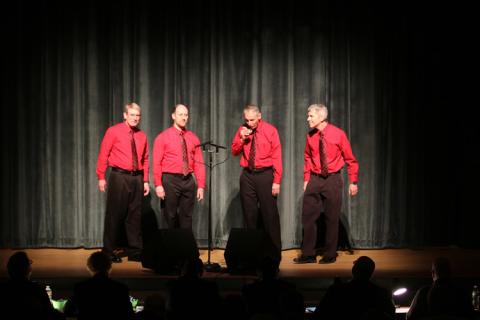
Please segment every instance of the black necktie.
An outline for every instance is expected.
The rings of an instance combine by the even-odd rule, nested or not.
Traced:
[[[188,157],[187,153],[187,149],[186,140],[185,140],[183,131],[181,132],[180,132],[182,148],[182,171],[183,175],[187,175],[189,172]]]
[[[321,170],[321,174],[324,178],[325,177],[328,175],[328,166],[326,152],[324,144],[324,135],[323,131],[320,131],[319,146],[320,160]]]
[[[131,133],[131,141],[132,159],[132,171],[137,171],[138,169],[138,158],[135,141],[134,136],[134,131],[132,128]]]
[[[251,171],[252,170],[255,168],[255,156],[256,152],[255,135],[255,130],[252,134],[252,138],[251,145],[248,162],[248,167]]]

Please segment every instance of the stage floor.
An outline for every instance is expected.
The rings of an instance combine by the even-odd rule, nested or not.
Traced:
[[[340,251],[336,263],[327,265],[313,264],[298,265],[293,263],[293,258],[297,256],[300,251],[296,249],[282,251],[282,261],[280,267],[280,276],[288,281],[295,283],[305,296],[306,301],[314,303],[330,284],[335,276],[346,280],[351,276],[351,269],[354,260],[363,255],[371,257],[376,263],[374,278],[376,282],[390,289],[400,286],[408,286],[412,289],[412,293],[420,286],[431,282],[431,261],[436,257],[442,256],[450,258],[455,276],[466,285],[480,284],[480,250],[450,247],[432,248],[397,249],[354,250],[352,255],[345,251]],[[62,297],[69,296],[70,290],[76,282],[89,276],[86,266],[86,261],[89,255],[99,249],[75,249],[40,248],[25,250],[33,261],[33,270],[32,279],[42,283],[49,284],[53,287],[57,296]],[[142,268],[141,262],[132,262],[123,257],[123,263],[113,264],[112,277],[124,282],[138,295],[143,296],[153,291],[161,291],[165,288],[164,283],[176,276],[156,274],[153,270]],[[217,282],[222,293],[238,293],[244,284],[252,281],[255,276],[234,275],[224,272],[206,272],[204,276]],[[4,280],[7,276],[6,269],[6,262],[11,254],[18,250],[6,249],[0,249],[1,266],[0,273],[0,280]],[[211,252],[210,259],[211,263],[218,263],[225,268],[224,250],[217,249]],[[208,262],[208,250],[200,250],[201,258],[204,262]]]
[[[297,265],[291,260],[299,254],[300,250],[295,249],[283,251],[280,269],[280,276],[287,278],[315,278],[350,277],[353,260],[364,255],[371,257],[376,263],[375,277],[383,278],[424,277],[430,277],[431,261],[436,257],[443,256],[451,259],[455,275],[462,277],[480,277],[480,250],[466,249],[451,247],[443,248],[393,249],[355,250],[352,255],[345,251],[339,251],[336,263],[326,265],[312,264]],[[38,248],[34,249],[24,249],[33,261],[34,277],[41,278],[80,278],[87,277],[86,260],[90,254],[99,249],[82,249]],[[111,276],[115,278],[142,278],[163,277],[148,269],[142,268],[140,262],[127,261],[127,258],[123,258],[123,263],[113,264],[113,270]],[[0,258],[1,262],[0,278],[6,278],[6,262],[11,254],[19,249],[0,249]],[[226,267],[224,256],[224,250],[216,249],[211,252],[210,262],[219,263],[222,267]],[[209,278],[232,277],[226,273],[208,273],[204,275]],[[205,263],[208,259],[208,250],[200,250],[201,258]]]

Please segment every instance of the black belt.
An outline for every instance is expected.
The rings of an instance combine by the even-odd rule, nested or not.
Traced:
[[[124,174],[132,175],[133,176],[139,175],[143,175],[143,170],[131,171],[126,170],[116,167],[112,167],[112,171]]]
[[[325,176],[324,176],[320,173],[316,173],[312,171],[311,170],[311,175],[312,175],[325,178],[329,176],[336,175],[336,174],[340,174],[341,172],[341,170],[339,170],[339,171],[331,173],[329,173]]]
[[[186,175],[184,175],[180,173],[169,173],[165,172],[162,174],[166,175],[170,175],[180,178],[184,180],[186,180],[192,177],[192,175],[193,174],[189,173]]]
[[[246,167],[243,169],[250,173],[253,174],[265,172],[265,171],[270,170],[272,169],[271,165],[270,167],[264,167],[260,168],[250,169],[247,167]]]

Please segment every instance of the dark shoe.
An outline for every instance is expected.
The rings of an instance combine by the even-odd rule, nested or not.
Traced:
[[[122,261],[122,260],[119,256],[115,254],[111,254],[110,258],[113,263],[121,263]]]
[[[293,262],[296,264],[316,263],[316,256],[304,256],[302,255],[298,257],[293,259]]]
[[[141,260],[141,254],[139,253],[134,253],[136,254],[132,254],[128,256],[128,261],[132,261],[141,262],[142,258]]]
[[[114,250],[113,254],[114,254],[119,257],[122,258],[127,256],[127,252],[123,249],[117,249],[115,250]]]
[[[336,257],[328,258],[324,257],[317,263],[322,264],[330,264],[336,262]]]

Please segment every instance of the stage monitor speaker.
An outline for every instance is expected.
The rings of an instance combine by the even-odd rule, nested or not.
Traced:
[[[243,274],[254,275],[263,258],[268,257],[280,261],[281,257],[268,236],[263,230],[257,229],[252,229],[232,228],[228,239],[224,255],[227,266],[227,271],[231,274]]]
[[[142,266],[145,268],[149,268],[160,274],[179,274],[183,263],[189,259],[199,257],[199,252],[195,238],[191,230],[187,229],[159,229],[154,232],[145,243],[142,254]]]

